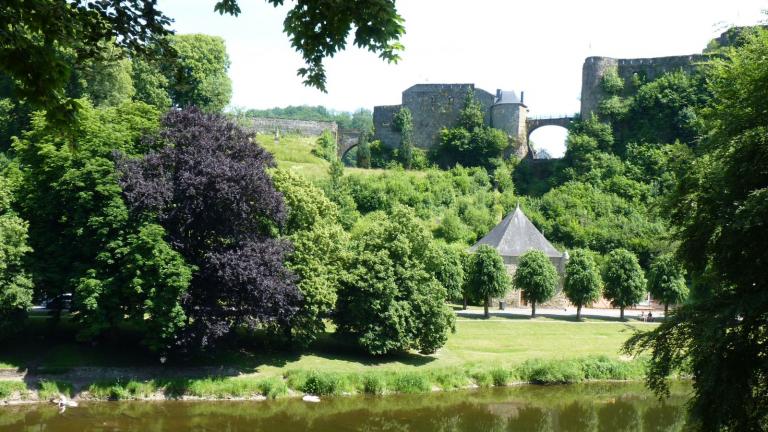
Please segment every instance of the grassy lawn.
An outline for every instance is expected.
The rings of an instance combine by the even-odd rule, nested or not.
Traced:
[[[297,135],[282,135],[279,142],[275,142],[273,135],[265,134],[259,134],[256,138],[258,143],[275,156],[278,167],[290,170],[312,181],[320,180],[328,178],[329,162],[312,154],[311,150],[316,146],[317,137],[308,137]],[[352,167],[345,167],[345,173],[350,174],[377,175],[387,170],[374,168],[364,169]],[[419,171],[411,171],[415,175],[424,175]]]
[[[356,372],[370,369],[389,370],[464,367],[497,365],[512,366],[529,359],[569,359],[595,355],[604,355],[618,359],[620,346],[629,336],[634,328],[650,329],[654,325],[611,322],[592,322],[578,323],[541,319],[534,321],[497,318],[489,320],[459,318],[455,334],[450,335],[447,344],[434,355],[407,354],[380,358],[368,357],[328,334],[307,350],[300,352],[266,350],[259,341],[248,341],[249,348],[219,352],[215,356],[194,359],[184,365],[231,366],[246,372],[257,372],[269,375],[278,375],[290,369],[312,369],[331,372]],[[71,326],[66,322],[51,330],[40,318],[36,318],[25,335],[17,340],[0,346],[0,368],[22,368],[30,366],[53,368],[66,368],[78,366],[101,366],[124,367],[159,366],[157,357],[143,349],[133,336],[124,334],[106,339],[97,345],[76,342]]]

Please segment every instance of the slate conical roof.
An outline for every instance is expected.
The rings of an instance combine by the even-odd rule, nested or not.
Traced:
[[[496,249],[502,257],[519,257],[529,250],[536,249],[543,251],[548,257],[561,257],[564,255],[552,246],[552,245],[524,214],[518,205],[514,212],[508,215],[485,236],[469,249],[474,252],[480,245],[488,245]]]

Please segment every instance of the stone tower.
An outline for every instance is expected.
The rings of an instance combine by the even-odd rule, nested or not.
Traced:
[[[522,91],[519,98],[514,91],[505,91],[497,89],[494,103],[491,108],[491,126],[497,129],[504,131],[508,136],[510,140],[510,149],[507,155],[514,154],[522,159],[528,154],[527,135],[527,129],[526,124],[528,112],[527,106],[524,103],[524,94]]]

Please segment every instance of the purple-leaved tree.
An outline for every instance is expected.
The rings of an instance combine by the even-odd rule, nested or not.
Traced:
[[[283,264],[292,247],[288,242],[274,238],[287,215],[282,194],[276,190],[265,169],[274,166],[272,156],[262,148],[250,141],[246,132],[222,116],[204,113],[194,108],[167,113],[159,136],[151,138],[162,140],[163,146],[139,159],[120,158],[121,182],[125,199],[134,214],[157,220],[167,230],[169,243],[196,269],[183,303],[189,321],[182,342],[204,347],[239,326],[253,327],[266,324],[286,326],[300,304],[301,296],[295,284],[296,278]]]

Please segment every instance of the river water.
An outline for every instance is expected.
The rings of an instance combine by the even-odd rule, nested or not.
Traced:
[[[67,432],[110,431],[142,432],[165,431],[334,431],[470,431],[474,432],[509,431],[639,431],[681,431],[685,423],[685,404],[691,387],[685,384],[674,385],[671,399],[661,403],[640,384],[599,383],[562,386],[527,386],[482,390],[443,392],[423,395],[403,395],[379,397],[347,397],[327,398],[315,404],[295,399],[258,402],[215,401],[211,402],[173,401],[151,402],[89,402],[60,414],[54,405],[0,407],[0,431],[44,431]]]

